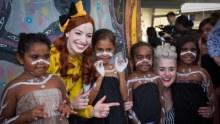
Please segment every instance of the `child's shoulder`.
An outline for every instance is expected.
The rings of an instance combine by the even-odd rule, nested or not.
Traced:
[[[135,72],[131,73],[128,75],[128,80],[131,79],[133,79],[137,77],[137,73]]]

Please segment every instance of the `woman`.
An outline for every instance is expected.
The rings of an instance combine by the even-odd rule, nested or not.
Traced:
[[[177,65],[176,58],[177,60],[176,48],[173,46],[171,46],[167,43],[166,43],[163,45],[158,46],[155,50],[154,59],[154,67],[158,75],[161,77],[162,83],[164,87],[164,91],[165,111],[165,124],[174,124],[174,110],[172,102],[171,94],[171,90],[170,87],[175,80],[176,76]]]
[[[155,62],[154,67],[156,71],[161,78],[163,84],[165,88],[164,92],[165,110],[165,124],[172,124],[177,123],[175,119],[175,114],[180,114],[175,112],[174,110],[176,106],[173,103],[171,91],[171,86],[174,82],[176,78],[177,66],[177,56],[176,49],[175,47],[165,43],[165,44],[162,45],[157,47],[155,50],[154,61]],[[213,115],[205,116],[209,114],[207,113],[212,113],[212,109],[211,111],[210,107],[200,107],[197,113],[201,116],[205,117],[206,118],[211,118],[212,116]],[[177,91],[174,93],[178,93],[178,91]],[[183,109],[188,109],[186,108],[185,108]],[[180,113],[182,112],[180,111],[179,111]]]
[[[88,77],[92,77],[94,70],[88,70],[93,66],[92,59],[92,51],[90,46],[91,44],[92,37],[94,30],[94,22],[92,18],[85,12],[82,5],[82,1],[78,1],[76,4],[72,3],[69,10],[69,14],[60,16],[59,20],[61,32],[64,32],[63,36],[57,39],[54,43],[51,48],[50,54],[50,67],[46,72],[60,75],[64,82],[68,93],[71,104],[74,110],[77,110],[77,114],[85,118],[90,118],[94,116],[99,117],[106,117],[110,106],[118,105],[118,103],[101,104],[104,100],[100,101],[93,107],[88,104],[88,94],[83,94],[83,89],[82,91],[83,83],[81,82],[91,82],[92,78],[86,78]],[[81,53],[83,56],[82,58]]]

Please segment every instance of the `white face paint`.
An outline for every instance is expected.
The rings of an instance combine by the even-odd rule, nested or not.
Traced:
[[[195,57],[196,57],[196,53],[192,52],[189,50],[190,51],[182,52],[180,54],[181,56],[189,53],[190,54],[191,54]]]
[[[107,55],[111,57],[113,56],[113,53],[104,51],[105,52],[100,52],[96,53],[96,56],[99,56],[97,57],[102,56],[107,56]]]
[[[50,65],[50,62],[42,59],[38,59],[38,60],[32,62],[31,64],[33,65],[38,63],[39,62],[44,62],[46,64]]]
[[[145,62],[150,63],[148,64],[152,65],[152,59],[149,60],[145,58],[146,59],[141,60],[136,63],[136,67],[137,66],[142,63]]]

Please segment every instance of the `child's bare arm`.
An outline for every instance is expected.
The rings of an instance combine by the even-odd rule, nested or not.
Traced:
[[[208,73],[205,69],[202,69],[203,75],[204,73],[203,77],[203,81],[206,85],[206,93],[209,99],[209,103],[212,109],[213,115],[213,123],[215,124],[219,124],[219,108],[217,98],[215,94],[213,85],[210,77]]]

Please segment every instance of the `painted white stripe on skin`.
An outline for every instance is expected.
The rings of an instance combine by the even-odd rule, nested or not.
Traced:
[[[202,71],[194,71],[186,74],[181,73],[177,73],[177,76],[186,76],[197,73],[201,74],[204,80],[203,82],[202,80],[202,85],[204,85],[205,86],[207,91],[206,92],[207,98],[208,96],[209,101],[212,101],[210,100],[214,98],[212,97],[213,93],[209,95],[211,96],[209,96],[207,94],[209,91],[207,87],[209,87],[211,82],[209,79],[208,81],[205,75]]]
[[[31,63],[33,65],[39,62],[44,62],[46,64],[50,65],[50,62],[42,59],[39,59]]]
[[[139,61],[136,63],[136,66],[139,65],[139,64],[145,62],[143,61],[148,62],[151,66],[152,64],[152,60],[144,59]]]
[[[8,124],[17,119],[20,115],[16,115],[18,116],[12,118],[8,120],[4,120],[6,121],[2,124]]]
[[[185,51],[187,52],[181,52],[180,55],[184,55],[190,53],[188,54],[192,54],[195,58],[196,57],[196,53],[189,51]]]
[[[152,81],[156,79],[160,78],[160,76],[154,76],[156,77],[148,78],[141,78],[131,79],[127,81],[127,87],[128,87],[130,83],[134,83],[134,82],[143,80]]]
[[[103,52],[96,53],[96,56],[104,56],[109,55],[111,57],[114,55],[110,52],[107,52],[105,51]]]

